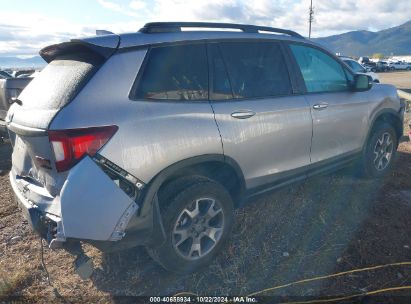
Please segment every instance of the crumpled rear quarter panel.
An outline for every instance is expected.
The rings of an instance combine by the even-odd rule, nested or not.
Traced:
[[[62,219],[64,230],[65,237],[84,239],[97,240],[109,240],[120,218],[131,204],[135,204],[132,199],[125,194],[98,166],[95,162],[88,157],[86,157],[71,170],[62,189],[60,198]]]

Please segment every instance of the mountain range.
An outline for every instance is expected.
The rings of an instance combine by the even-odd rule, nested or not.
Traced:
[[[333,52],[348,56],[370,56],[376,53],[381,53],[384,55],[411,55],[411,20],[401,25],[375,32],[363,30],[359,30],[331,36],[318,38],[314,38],[313,40],[326,47]],[[41,68],[46,65],[45,61],[38,55],[33,57],[24,59],[16,57],[0,57],[0,68]]]
[[[0,57],[0,68],[3,69],[11,68],[32,69],[43,68],[46,64],[46,63],[40,56],[36,55],[36,56],[28,58],[10,57],[9,56],[5,57]]]
[[[411,20],[401,25],[376,32],[361,30],[353,31],[342,34],[313,39],[315,41],[323,45],[332,51],[347,56],[370,56],[376,53],[381,53],[386,56],[411,55]]]

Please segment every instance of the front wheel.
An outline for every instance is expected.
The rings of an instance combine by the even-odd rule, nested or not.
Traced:
[[[370,177],[381,177],[388,173],[392,169],[393,161],[395,156],[398,143],[398,139],[394,129],[389,123],[383,123],[376,126],[369,139],[363,155],[362,166],[363,175]]]
[[[149,254],[167,270],[180,273],[189,273],[209,264],[220,250],[230,233],[233,221],[233,203],[229,194],[223,186],[211,180],[203,178],[191,183],[180,185],[181,191],[167,202],[159,202],[164,206],[165,203],[167,207],[162,208],[162,214],[163,222],[166,233],[166,241],[162,244],[148,249]],[[175,191],[175,187],[169,187],[171,191]],[[162,197],[169,197],[166,192]]]

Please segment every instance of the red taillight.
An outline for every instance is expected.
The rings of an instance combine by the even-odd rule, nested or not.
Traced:
[[[119,127],[115,126],[105,126],[103,127],[97,127],[77,129],[72,129],[53,131],[48,132],[51,145],[54,153],[56,169],[60,172],[68,170],[76,164],[84,155],[88,155],[92,157],[102,148],[115,133]]]

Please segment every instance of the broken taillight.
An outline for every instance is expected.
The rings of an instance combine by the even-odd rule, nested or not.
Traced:
[[[68,170],[71,168],[86,155],[93,157],[108,141],[115,133],[119,127],[116,126],[106,126],[102,127],[97,127],[49,131],[49,138],[55,157],[55,163],[57,171],[60,172]]]

